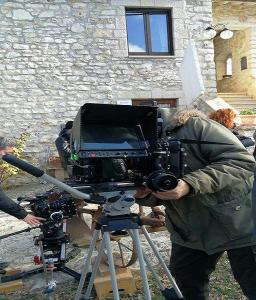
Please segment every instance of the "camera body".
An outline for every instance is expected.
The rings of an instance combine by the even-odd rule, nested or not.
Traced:
[[[58,222],[64,218],[68,219],[69,218],[76,214],[76,209],[74,201],[72,196],[65,192],[53,189],[41,194],[39,194],[32,198],[20,197],[17,199],[20,203],[22,201],[29,202],[29,206],[34,215],[40,217],[47,219],[45,220],[50,220]]]
[[[178,141],[159,137],[159,132],[163,130],[159,127],[159,108],[150,106],[138,106],[99,104],[88,103],[81,107],[73,123],[71,138],[70,142],[71,150],[71,157],[68,167],[69,176],[76,182],[82,184],[88,184],[93,187],[101,185],[101,192],[103,184],[108,191],[107,183],[111,183],[111,190],[114,182],[130,183],[137,187],[145,182],[153,191],[163,191],[175,188],[177,184],[177,178],[181,177],[183,173],[183,152],[181,143]]]
[[[29,203],[28,205],[32,212],[36,216],[41,217],[47,219],[40,226],[41,234],[35,237],[34,244],[39,246],[39,242],[42,242],[43,250],[46,254],[47,251],[46,259],[50,258],[55,260],[55,262],[65,259],[65,246],[69,241],[69,236],[66,232],[66,219],[68,219],[75,215],[76,215],[76,209],[74,201],[74,198],[65,192],[57,191],[53,189],[44,193],[31,198],[24,197],[20,197],[17,199],[20,203],[23,202]]]

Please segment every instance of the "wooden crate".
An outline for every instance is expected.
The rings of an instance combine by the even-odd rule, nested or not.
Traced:
[[[13,292],[18,290],[23,289],[24,285],[22,280],[15,280],[9,282],[0,283],[0,295],[3,294]],[[1,277],[7,276],[14,275],[23,271],[19,268],[9,268],[9,267],[5,269],[6,273]],[[0,282],[1,282],[1,278],[0,277]]]
[[[49,158],[49,162],[48,164],[50,168],[62,168],[61,162],[59,157],[53,156]]]
[[[135,293],[136,291],[136,287],[132,272],[129,268],[117,268],[116,271],[116,275],[117,283],[120,295],[121,294],[127,294],[131,295]],[[111,297],[113,293],[112,289],[110,273],[108,272],[102,272],[102,270],[100,267],[101,271],[96,277],[94,283],[95,288],[97,295],[100,300],[104,299],[108,297]],[[105,269],[105,267],[102,268]]]
[[[0,295],[3,294],[13,292],[18,290],[23,289],[23,284],[22,280],[14,280],[16,281],[12,281],[4,283],[0,283]]]
[[[63,180],[68,177],[67,171],[62,168],[49,168],[51,167],[47,168],[46,173],[51,176],[57,179],[62,181]]]

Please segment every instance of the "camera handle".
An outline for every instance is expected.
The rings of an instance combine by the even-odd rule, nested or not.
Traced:
[[[79,191],[60,181],[55,178],[52,177],[47,174],[42,170],[32,165],[27,162],[20,159],[14,156],[9,154],[5,154],[2,158],[3,160],[12,165],[34,176],[35,177],[41,178],[46,181],[53,184],[74,196],[75,197],[80,199],[89,200],[87,201],[93,200],[89,194],[86,194]],[[105,204],[105,201],[101,201]]]

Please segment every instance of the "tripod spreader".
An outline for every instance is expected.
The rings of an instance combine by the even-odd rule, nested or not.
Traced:
[[[138,214],[130,214],[129,215],[113,216],[104,215],[100,217],[97,221],[95,229],[98,230],[102,229],[104,231],[108,231],[108,232],[121,230],[126,229],[138,229],[138,227],[142,226],[142,222]]]

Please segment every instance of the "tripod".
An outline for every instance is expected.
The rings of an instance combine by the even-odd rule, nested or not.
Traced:
[[[163,295],[167,299],[184,299],[176,283],[164,261],[155,245],[153,243],[146,229],[142,224],[140,217],[135,214],[130,214],[128,215],[121,215],[117,216],[105,215],[98,220],[91,242],[90,246],[81,274],[79,285],[75,296],[75,300],[89,300],[96,275],[100,265],[101,260],[106,248],[107,254],[110,274],[114,300],[120,300],[118,289],[115,270],[110,237],[110,232],[127,229],[133,240],[136,248],[139,262],[145,297],[146,300],[151,300],[151,294],[148,283],[145,263],[151,272]],[[139,230],[140,228],[150,246],[161,265],[164,269],[167,276],[173,286],[173,289],[169,289],[164,286],[149,260],[143,251],[140,243]],[[89,283],[87,286],[85,294],[82,297],[82,290],[88,274],[93,251],[94,251],[97,241],[100,235],[102,231],[102,239],[95,262],[93,266]]]

